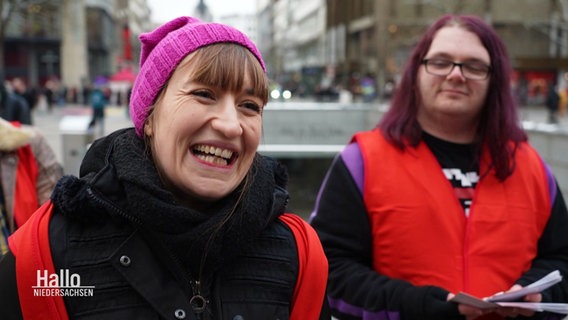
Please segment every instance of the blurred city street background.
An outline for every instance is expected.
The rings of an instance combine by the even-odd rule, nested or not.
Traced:
[[[34,125],[38,127],[47,138],[50,144],[56,153],[59,160],[63,161],[63,149],[61,136],[62,132],[61,127],[61,122],[65,116],[78,116],[90,121],[92,112],[91,107],[79,104],[68,104],[64,106],[55,107],[52,112],[49,112],[46,107],[41,105],[33,111],[33,117]],[[127,112],[126,106],[109,105],[105,110],[104,133],[105,135],[118,129],[132,126],[132,123]],[[522,120],[543,124],[547,124],[547,112],[544,106],[520,106],[520,115]],[[556,127],[568,129],[568,115],[559,118],[559,123]],[[385,108],[384,104],[376,103],[375,108]],[[99,132],[97,127],[94,131],[95,135]],[[270,111],[271,102],[266,108]],[[291,101],[287,103],[293,105],[295,101]],[[325,106],[325,103],[320,104]],[[361,128],[362,130],[368,128]]]
[[[19,82],[18,89],[23,96],[50,94],[53,110],[48,112],[44,102],[34,107],[34,123],[40,126],[69,172],[77,172],[81,151],[63,152],[63,136],[71,137],[70,128],[83,130],[89,121],[91,109],[85,105],[93,88],[101,88],[108,96],[110,104],[106,111],[104,134],[129,125],[126,108],[128,94],[138,71],[140,51],[139,36],[178,16],[186,15],[231,25],[243,31],[256,43],[266,65],[272,99],[265,117],[266,145],[288,166],[290,174],[291,209],[305,215],[312,209],[321,181],[334,156],[357,130],[369,129],[377,122],[387,100],[391,97],[406,62],[418,38],[433,20],[446,13],[472,14],[482,17],[492,24],[506,45],[513,71],[510,88],[521,105],[522,119],[532,121],[530,134],[538,149],[553,169],[563,190],[568,190],[568,142],[565,117],[560,119],[559,125],[548,125],[544,101],[551,88],[557,89],[564,111],[568,105],[568,1],[514,0],[460,1],[436,0],[421,1],[331,0],[183,0],[0,0],[4,28],[0,29],[0,79],[11,85]],[[70,156],[75,163],[69,165]]]
[[[288,167],[290,175],[289,187],[291,195],[290,209],[307,219],[314,205],[318,190],[327,169],[331,163],[332,157],[298,158],[284,158],[279,159]],[[65,150],[63,137],[67,131],[63,126],[65,120],[71,119],[77,121],[78,129],[86,134],[86,124],[90,120],[92,111],[90,107],[78,104],[70,104],[56,107],[50,112],[41,102],[33,113],[33,122],[43,133],[56,153],[58,158],[66,167],[67,173],[73,173],[76,163],[64,163],[64,152],[75,152],[71,150]],[[545,106],[524,106],[519,109],[523,121],[554,130],[560,129],[568,131],[568,116],[559,117],[560,122],[556,125],[547,125],[547,112]],[[104,131],[105,135],[118,129],[133,126],[125,106],[111,105],[105,109]],[[386,102],[370,104],[374,109],[386,109]],[[284,103],[291,107],[299,103],[305,105],[307,101],[292,100]],[[334,104],[313,102],[314,106],[322,108]],[[269,115],[274,102],[270,102],[266,108],[265,114]],[[93,133],[97,139],[99,133],[99,127],[95,127]],[[73,162],[81,160],[77,156]],[[347,136],[343,143],[348,143]],[[337,126],[342,126],[342,123],[337,123]],[[370,128],[359,128],[362,130]],[[349,108],[349,104],[344,107]]]

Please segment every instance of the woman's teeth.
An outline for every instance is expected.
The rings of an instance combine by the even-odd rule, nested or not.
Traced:
[[[229,150],[206,145],[199,145],[194,148],[194,152],[197,158],[201,159],[203,161],[219,165],[228,165],[233,155],[233,152]]]

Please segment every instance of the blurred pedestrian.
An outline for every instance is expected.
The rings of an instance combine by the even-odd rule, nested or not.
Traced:
[[[363,102],[372,102],[376,97],[376,88],[375,81],[373,76],[369,74],[366,74],[361,80],[360,85],[361,93],[363,100]]]
[[[1,179],[0,188],[0,228],[2,232],[0,236],[0,255],[7,253],[7,237],[26,221],[41,204],[48,200],[56,183],[63,173],[62,167],[57,160],[53,151],[42,134],[35,128],[17,123],[10,123],[0,117],[0,175]]]
[[[53,110],[53,104],[56,102],[54,93],[55,87],[54,81],[50,80],[48,80],[45,85],[44,90],[44,94],[47,105],[47,109],[50,114]]]
[[[560,89],[558,93],[559,93],[559,103],[558,107],[559,107],[558,113],[558,117],[562,117],[565,116],[566,112],[566,109],[568,105],[568,90],[565,86],[564,88]]]
[[[130,114],[135,127],[122,129],[94,142],[84,157],[79,177],[67,176],[60,180],[49,202],[9,239],[10,251],[0,264],[0,318],[22,311],[24,319],[40,313],[43,318],[142,319],[329,319],[326,307],[327,260],[315,231],[300,217],[285,212],[288,200],[286,171],[277,161],[256,153],[262,136],[262,114],[268,99],[268,80],[264,63],[256,46],[241,32],[227,25],[202,22],[192,17],[179,17],[141,36],[140,71],[134,85],[130,105]],[[32,288],[36,284],[38,269],[50,274],[66,272],[80,278],[81,286],[95,286],[94,294],[88,297],[66,296],[36,297]]]
[[[88,125],[88,129],[91,130],[98,124],[99,132],[98,136],[101,137],[104,135],[104,127],[105,109],[108,102],[103,90],[99,87],[94,87],[90,92],[89,102],[92,109],[92,116],[91,120]]]
[[[548,123],[554,124],[558,124],[558,115],[560,100],[560,96],[557,90],[557,88],[554,84],[550,84],[548,88],[548,92],[546,98],[545,104],[548,111]]]
[[[38,99],[37,92],[34,88],[28,86],[23,79],[17,77],[12,80],[12,86],[15,94],[19,95],[21,97],[26,101],[29,108],[31,111],[35,108]]]
[[[312,224],[318,233],[329,261],[328,298],[333,315],[339,319],[437,319],[500,319],[504,318],[561,319],[561,314],[537,313],[529,309],[498,307],[489,310],[450,301],[456,293],[463,292],[482,298],[504,291],[517,290],[556,270],[565,276],[561,282],[539,293],[524,296],[520,300],[528,302],[568,302],[568,213],[564,199],[550,168],[527,141],[510,88],[511,70],[505,46],[495,31],[479,17],[466,15],[445,15],[432,24],[415,46],[387,111],[373,130],[356,133],[351,142],[333,162],[322,185],[312,218]]]
[[[0,83],[0,117],[8,121],[16,121],[20,123],[25,124],[31,125],[31,111],[26,101],[21,97],[17,95],[12,92],[8,91],[4,83]]]
[[[125,113],[128,118],[130,117],[130,113],[129,108],[131,100],[132,90],[132,86],[129,86],[126,93],[126,99],[127,103],[126,104]]]

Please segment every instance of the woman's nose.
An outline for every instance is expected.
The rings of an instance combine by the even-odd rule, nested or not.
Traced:
[[[218,113],[212,122],[212,127],[216,130],[220,132],[228,138],[236,137],[241,135],[243,131],[239,120],[239,116],[235,101],[230,101],[226,100],[228,101],[223,101],[219,109],[218,108]]]

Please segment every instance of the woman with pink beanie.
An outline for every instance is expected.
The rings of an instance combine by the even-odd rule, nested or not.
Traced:
[[[10,250],[0,263],[0,319],[329,319],[325,297],[328,265],[317,235],[301,218],[285,212],[288,201],[286,170],[274,160],[256,153],[262,134],[262,113],[268,99],[268,81],[263,60],[255,45],[239,30],[217,23],[206,23],[190,17],[179,17],[140,37],[142,48],[139,73],[133,87],[129,111],[135,127],[117,131],[94,142],[83,160],[79,177],[65,176],[58,183],[50,201],[40,208],[9,240]]]

